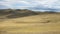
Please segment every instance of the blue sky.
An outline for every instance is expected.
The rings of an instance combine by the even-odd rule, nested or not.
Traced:
[[[55,10],[60,11],[60,0],[0,0],[0,9],[10,8],[13,9],[25,9],[38,10]]]

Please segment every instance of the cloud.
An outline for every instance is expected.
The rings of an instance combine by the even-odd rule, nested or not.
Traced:
[[[32,5],[34,5],[29,2],[22,0],[24,1],[20,0],[2,0],[1,2],[0,0],[0,5],[4,5],[10,8],[12,8],[19,7],[17,8],[22,7],[22,8],[25,7],[32,7]]]
[[[18,8],[23,9],[28,8],[31,7],[29,8],[40,6],[37,8],[41,8],[40,9],[44,7],[46,7],[43,9],[47,8],[60,9],[60,0],[0,0],[0,5],[2,5],[8,8]],[[43,7],[40,7],[41,6]],[[1,8],[2,8],[2,7],[1,6]]]

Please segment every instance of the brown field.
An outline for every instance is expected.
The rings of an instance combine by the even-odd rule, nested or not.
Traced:
[[[40,14],[42,15],[38,14],[40,15],[29,16],[17,18],[11,19],[4,19],[0,20],[0,34],[60,34],[60,14]]]

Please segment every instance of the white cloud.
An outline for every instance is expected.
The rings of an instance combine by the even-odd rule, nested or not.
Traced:
[[[45,7],[51,8],[55,8],[59,9],[60,7],[60,0],[2,0],[1,2],[0,0],[0,5],[4,5],[10,8],[25,8],[30,7],[34,7],[40,5],[38,6],[43,5]],[[21,4],[18,6],[14,6],[14,4],[17,4],[15,3]],[[20,6],[20,5],[24,4],[26,6]]]

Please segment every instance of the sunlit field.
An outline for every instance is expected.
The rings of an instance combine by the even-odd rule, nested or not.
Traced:
[[[4,19],[0,20],[0,33],[3,34],[60,34],[60,14],[38,14],[40,15],[36,15],[23,17],[10,19]]]

